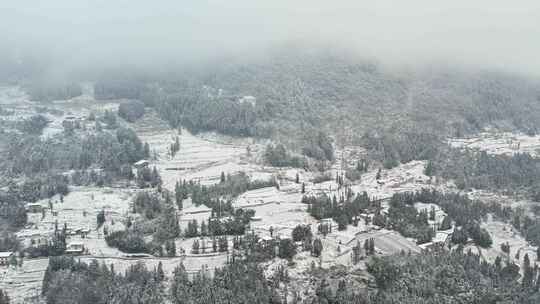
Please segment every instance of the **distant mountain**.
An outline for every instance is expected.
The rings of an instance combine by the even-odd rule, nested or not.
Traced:
[[[198,74],[191,74],[190,82],[209,86],[239,95],[251,95],[257,97],[257,124],[264,126],[271,125],[275,133],[289,136],[299,129],[312,127],[321,128],[335,134],[351,131],[358,135],[365,131],[389,128],[417,128],[447,135],[459,135],[480,130],[488,126],[506,129],[515,129],[530,133],[538,133],[540,120],[540,82],[517,75],[496,71],[441,68],[424,69],[416,71],[393,70],[370,60],[357,59],[351,55],[322,52],[295,52],[277,55],[265,60],[255,60],[247,63],[235,62],[211,67]]]

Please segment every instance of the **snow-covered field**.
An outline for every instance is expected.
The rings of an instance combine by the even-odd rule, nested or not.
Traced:
[[[25,105],[32,104],[29,100],[28,96],[23,90],[23,89],[17,86],[0,86],[0,105],[5,105],[16,106],[20,107]]]
[[[528,254],[531,262],[537,261],[536,250],[536,246],[531,246],[519,232],[510,224],[495,220],[490,215],[489,220],[482,224],[482,227],[489,231],[493,241],[493,245],[488,249],[482,249],[482,253],[484,257],[493,262],[497,256],[507,257],[508,258],[515,261],[517,265],[521,266],[525,255]],[[508,255],[501,250],[501,244],[503,244],[507,242],[510,246],[510,251]],[[516,257],[519,252],[519,258]]]
[[[2,289],[8,293],[11,299],[12,303],[24,303],[25,299],[33,298],[41,294],[41,289],[43,277],[48,264],[48,258],[43,258],[41,259],[25,259],[22,267],[12,268],[14,267],[0,267],[0,289]]]
[[[491,235],[493,242],[492,246],[487,249],[481,249],[475,246],[466,246],[474,252],[480,252],[483,257],[492,263],[499,256],[514,262],[521,267],[526,252],[532,262],[537,261],[536,252],[536,247],[529,244],[521,234],[509,223],[505,223],[489,216],[487,221],[482,223],[482,227],[486,229]],[[485,151],[490,154],[505,155],[512,155],[518,153],[528,153],[534,156],[538,156],[540,151],[540,135],[532,136],[520,133],[502,133],[486,132],[480,134],[476,137],[470,138],[454,138],[449,140],[449,144],[454,147],[461,148],[469,148],[481,151]],[[534,216],[532,207],[540,205],[527,198],[517,194],[511,196],[498,193],[498,194],[484,190],[472,189],[465,193],[470,199],[477,199],[486,202],[492,201],[516,209],[520,209],[530,216]],[[507,243],[511,246],[509,254],[504,253],[501,248],[501,244]]]
[[[20,230],[17,234],[18,237],[27,241],[33,240],[37,243],[40,239],[44,239],[53,234],[56,224],[60,230],[65,224],[70,232],[79,229],[90,231],[84,240],[78,235],[73,235],[68,238],[67,242],[83,242],[90,254],[101,255],[117,255],[121,254],[116,250],[106,246],[103,239],[102,229],[97,230],[97,215],[101,210],[105,210],[106,222],[104,226],[110,230],[119,229],[118,225],[122,225],[122,221],[127,218],[130,209],[129,207],[136,190],[115,188],[72,187],[70,193],[64,197],[62,202],[58,195],[50,199],[38,201],[37,203],[43,206],[45,212],[29,213],[27,228]],[[52,210],[48,209],[51,204]]]
[[[43,115],[49,121],[48,125],[44,128],[41,136],[43,139],[52,137],[63,132],[62,121],[73,119],[79,121],[82,127],[88,129],[94,128],[95,124],[93,121],[84,120],[91,112],[98,113],[108,110],[115,112],[119,104],[123,100],[99,101],[95,100],[93,96],[93,91],[90,84],[82,84],[83,90],[83,95],[67,100],[58,100],[47,102],[32,101],[28,95],[19,87],[0,87],[0,106],[7,111],[7,115],[0,116],[3,121],[20,121],[37,114]]]
[[[488,220],[480,225],[490,233],[493,243],[490,248],[481,248],[472,244],[465,247],[465,251],[470,249],[473,253],[478,253],[489,262],[493,263],[499,255],[505,261],[513,262],[520,267],[521,273],[525,254],[528,254],[531,264],[534,266],[538,261],[536,253],[537,247],[529,244],[521,234],[509,224],[495,219],[489,216]],[[510,250],[508,254],[502,251],[501,244],[505,244],[508,243]]]
[[[159,118],[155,112],[151,111],[144,116],[142,120],[132,125],[143,142],[149,143],[156,158],[152,160],[151,166],[156,166],[161,175],[165,188],[173,190],[176,182],[184,180],[193,180],[198,181],[202,184],[211,184],[219,181],[221,172],[233,174],[240,171],[249,172],[249,166],[241,160],[247,152],[248,143],[237,143],[221,142],[217,140],[212,140],[193,135],[184,129],[180,131],[171,129]],[[169,153],[171,144],[175,141],[175,136],[179,136],[180,150],[173,158]]]
[[[479,136],[470,138],[455,138],[449,139],[449,143],[452,147],[477,149],[492,154],[500,154],[511,155],[517,153],[529,153],[532,155],[538,155],[540,147],[540,135],[531,136],[520,133],[498,133],[486,132],[484,133],[480,133]]]

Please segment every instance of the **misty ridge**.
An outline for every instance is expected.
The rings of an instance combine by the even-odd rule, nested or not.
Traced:
[[[330,49],[328,45],[290,43],[247,58],[220,57],[202,62],[162,67],[135,67],[131,65],[92,68],[83,72],[74,70],[58,78],[49,76],[47,67],[19,81],[34,100],[50,101],[78,96],[82,93],[76,82],[91,80],[96,99],[111,99],[124,98],[141,100],[148,106],[155,107],[174,127],[181,122],[194,132],[215,130],[232,135],[272,137],[284,142],[304,139],[306,130],[319,129],[336,135],[340,144],[356,142],[366,133],[398,128],[402,131],[421,130],[443,136],[461,136],[480,131],[487,126],[505,130],[517,130],[530,134],[537,134],[540,111],[540,95],[538,78],[492,68],[475,68],[460,66],[431,65],[414,68],[384,64],[379,59],[363,57],[342,48]],[[235,102],[243,96],[255,96],[258,102],[248,109]],[[248,111],[250,115],[237,116],[243,111]]]
[[[258,113],[274,106],[272,115],[291,122],[298,121],[293,115],[301,115],[332,131],[336,129],[332,113],[337,107],[356,127],[387,119],[401,125],[400,118],[408,120],[447,132],[477,130],[489,124],[505,127],[515,127],[526,132],[536,132],[538,104],[536,56],[539,46],[536,40],[537,28],[530,23],[539,15],[532,2],[527,9],[507,6],[501,2],[480,1],[471,6],[460,1],[450,4],[429,5],[429,1],[414,1],[405,5],[389,1],[372,4],[362,1],[344,1],[338,5],[319,2],[301,1],[294,4],[281,2],[265,3],[210,1],[179,3],[168,1],[156,7],[140,1],[89,2],[55,1],[46,5],[27,5],[23,3],[4,3],[2,9],[4,39],[0,44],[2,80],[18,82],[37,94],[41,87],[67,87],[68,96],[79,90],[69,87],[73,82],[109,80],[132,83],[140,90],[153,90],[161,86],[167,95],[186,94],[179,87],[189,87],[191,91],[201,91],[203,86],[224,90],[230,95],[254,95],[259,100]],[[243,132],[248,135],[292,132],[259,126],[265,120],[255,117],[258,124]],[[293,106],[294,112],[284,109]],[[432,112],[432,118],[423,116]]]

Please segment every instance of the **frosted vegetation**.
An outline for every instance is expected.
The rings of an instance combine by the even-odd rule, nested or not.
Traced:
[[[367,60],[320,53],[289,52],[257,64],[238,62],[169,74],[110,73],[91,82],[31,82],[0,88],[0,251],[15,251],[7,266],[0,266],[0,289],[15,303],[40,300],[50,303],[251,303],[468,303],[484,302],[537,303],[540,278],[535,264],[539,257],[540,235],[540,166],[537,154],[540,114],[539,85],[533,80],[498,72],[471,72],[462,70],[397,72]]]

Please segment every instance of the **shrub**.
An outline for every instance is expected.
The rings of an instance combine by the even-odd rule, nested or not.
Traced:
[[[294,243],[291,239],[285,239],[280,241],[279,246],[278,255],[280,258],[287,259],[292,259],[296,253],[296,247]]]
[[[136,100],[130,100],[132,101],[127,101],[120,103],[118,110],[118,115],[126,120],[130,122],[133,122],[140,118],[144,115],[145,111],[145,106],[143,102]]]
[[[118,248],[120,251],[128,253],[137,253],[148,252],[148,249],[143,238],[142,234],[129,230],[123,230],[110,233],[105,239],[108,245],[112,247]]]

